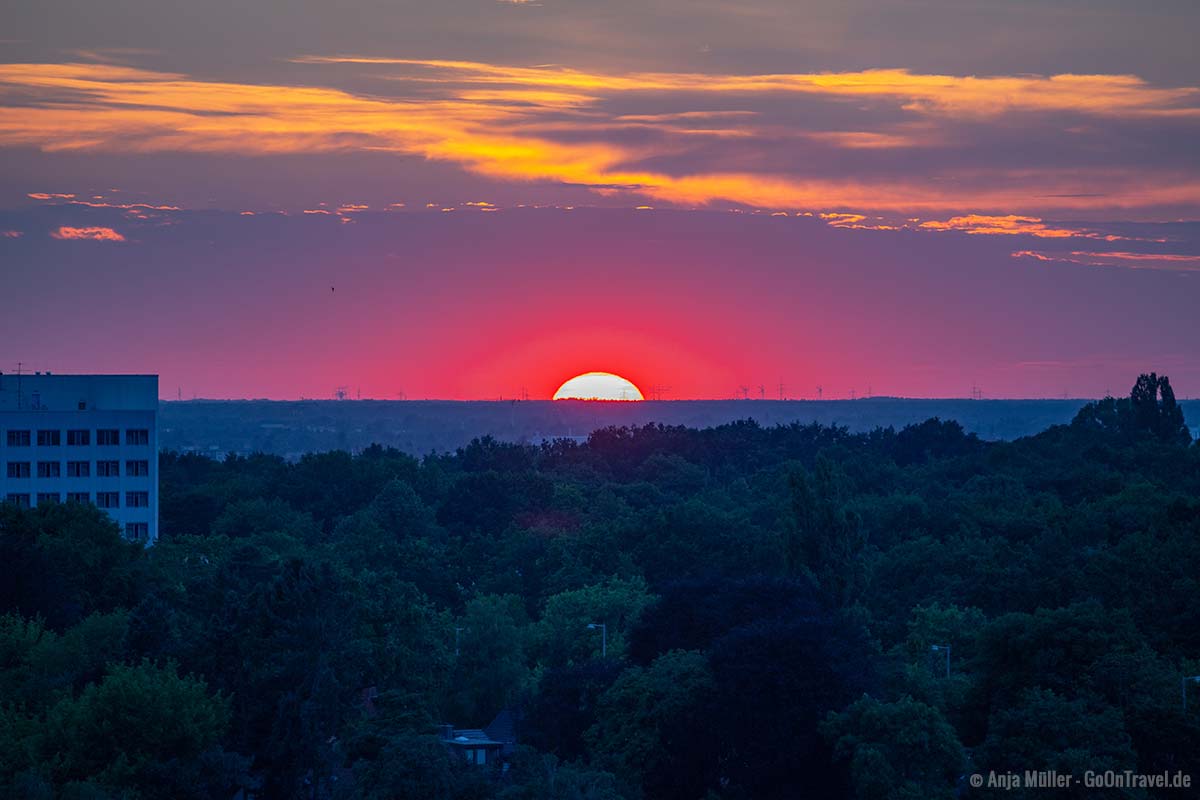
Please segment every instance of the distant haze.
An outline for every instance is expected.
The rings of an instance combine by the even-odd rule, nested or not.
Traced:
[[[657,423],[703,428],[749,419],[763,426],[814,422],[844,426],[857,433],[879,427],[901,427],[935,417],[959,421],[967,431],[986,439],[1011,439],[1040,432],[1051,425],[1068,423],[1086,400],[1005,401],[899,400],[881,398],[855,401],[795,402],[761,401],[712,401],[624,403],[550,402],[323,401],[317,402],[168,402],[160,406],[160,442],[164,449],[195,452],[220,458],[226,454],[264,452],[295,458],[305,453],[337,449],[358,450],[373,444],[395,447],[415,455],[454,450],[479,437],[534,444],[563,437],[581,440],[596,428]],[[1181,403],[1194,432],[1200,422],[1200,400]]]

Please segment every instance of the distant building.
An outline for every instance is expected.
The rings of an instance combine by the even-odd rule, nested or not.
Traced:
[[[125,538],[151,545],[158,537],[158,454],[157,431],[158,383],[157,375],[53,375],[49,373],[0,374],[0,500],[31,507],[53,502],[87,502],[102,508],[117,522]]]
[[[503,709],[485,729],[457,729],[453,725],[445,724],[440,726],[440,737],[444,745],[468,763],[486,766],[505,772],[508,768],[508,759],[513,753],[518,741],[519,729],[524,715],[517,709]]]
[[[453,752],[470,764],[500,768],[504,743],[493,739],[482,729],[457,729],[450,725],[442,725],[441,730],[441,741]]]

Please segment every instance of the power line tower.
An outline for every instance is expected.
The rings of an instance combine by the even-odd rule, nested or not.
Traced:
[[[738,387],[738,392],[741,399],[748,399],[750,387],[746,385],[742,385]]]
[[[672,387],[660,384],[656,384],[650,387],[650,394],[653,399],[657,401],[662,401],[667,394],[671,391]]]
[[[349,387],[344,385],[335,388],[333,395],[334,399],[339,401],[343,401],[347,399],[349,395]]]
[[[779,400],[781,401],[785,400],[785,393],[786,389],[785,384],[780,381],[777,386],[779,395]]]
[[[816,391],[818,396],[818,400],[823,400],[823,385],[816,385]]]
[[[856,389],[852,388],[851,387],[850,394],[850,398],[851,400],[855,400],[857,399],[856,394]]]
[[[765,400],[765,385],[759,385],[760,400]]]

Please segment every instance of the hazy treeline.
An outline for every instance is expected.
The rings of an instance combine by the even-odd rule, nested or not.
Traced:
[[[554,437],[583,437],[602,427],[641,427],[647,424],[707,428],[750,419],[765,427],[815,423],[845,427],[851,432],[869,432],[879,427],[902,428],[934,417],[957,420],[965,430],[987,440],[1011,440],[1069,422],[1087,400],[931,400],[876,397],[856,400],[778,401],[768,392],[765,400],[707,400],[628,403],[590,403],[575,401],[270,401],[205,401],[163,402],[160,407],[160,444],[165,449],[223,457],[227,454],[271,453],[295,460],[305,453],[344,450],[356,452],[375,443],[420,456],[433,452],[451,452],[487,435],[501,441],[538,444]],[[1200,402],[1184,401],[1189,418],[1200,419]]]
[[[27,798],[226,798],[242,787],[266,797],[579,799],[644,798],[952,798],[965,791],[963,775],[991,770],[1182,770],[1200,778],[1200,684],[1194,709],[1182,710],[1181,678],[1200,674],[1200,461],[1166,379],[1143,375],[1130,397],[1088,404],[1071,423],[1013,442],[983,442],[948,420],[862,433],[818,425],[606,428],[585,443],[557,442],[534,448],[481,439],[453,454],[416,459],[391,448],[307,455],[295,463],[264,455],[220,460],[166,453],[161,457],[161,542],[149,551],[123,542],[101,511],[77,505],[0,510],[0,735],[0,791]],[[436,738],[437,723],[483,726],[502,708],[520,709],[522,743],[503,779],[454,759]],[[994,796],[1041,797],[1046,790],[1016,790]],[[601,635],[589,623],[607,625],[607,658],[601,655]],[[1053,796],[1101,797],[1082,786]]]

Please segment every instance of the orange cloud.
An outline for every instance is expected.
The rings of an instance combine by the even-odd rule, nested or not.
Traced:
[[[1149,239],[1102,233],[1086,228],[1050,227],[1039,218],[1014,215],[1000,216],[971,214],[953,217],[944,221],[933,220],[921,222],[919,228],[943,231],[958,231],[970,234],[997,235],[1027,235],[1039,238],[1087,238],[1112,242],[1119,241],[1165,241],[1161,239]]]
[[[779,173],[765,156],[753,165],[754,146],[740,147],[736,168],[718,156],[705,156],[685,175],[641,166],[686,151],[685,137],[808,138],[853,150],[912,146],[942,117],[978,118],[1021,112],[1069,111],[1100,116],[1197,116],[1200,106],[1196,88],[1156,88],[1132,76],[975,77],[918,75],[902,70],[807,74],[711,75],[653,73],[608,74],[549,67],[513,67],[469,62],[317,57],[297,60],[309,64],[354,63],[403,68],[407,74],[386,76],[415,88],[411,97],[361,96],[330,88],[215,82],[109,64],[0,64],[0,96],[39,97],[38,102],[0,107],[0,146],[36,147],[46,151],[215,152],[260,155],[366,150],[392,152],[454,163],[472,172],[499,180],[546,181],[592,187],[598,194],[635,194],[648,201],[691,206],[728,202],[761,208],[873,209],[913,213],[970,207],[1019,211],[1031,207],[1065,209],[1194,205],[1200,203],[1200,179],[1114,166],[1101,171],[1031,169],[1022,174],[998,174],[984,165],[937,181],[921,175],[895,177],[807,176]],[[772,96],[788,93],[898,104],[924,120],[925,129],[906,122],[893,130],[828,132],[790,131],[759,123],[752,112],[692,110],[662,115],[611,115],[604,101],[648,92],[675,92],[682,98]],[[629,124],[654,127],[663,136],[631,142],[606,136],[611,128]],[[992,233],[1015,232],[1013,226],[1037,225],[1037,217],[993,217]],[[1052,237],[1055,230],[1043,226],[1035,236]],[[711,123],[726,118],[737,124],[729,127]]]
[[[476,83],[570,89],[591,92],[773,93],[784,92],[852,97],[885,97],[900,100],[908,110],[937,113],[997,116],[1014,110],[1033,111],[1069,110],[1104,116],[1200,116],[1200,89],[1194,87],[1156,88],[1134,75],[970,76],[917,74],[901,69],[869,70],[856,72],[731,75],[691,73],[595,73],[556,67],[517,67],[465,61],[378,58],[359,56],[310,56],[294,59],[296,63],[319,64],[350,63],[425,68],[435,73],[423,80],[449,82],[467,80]]]
[[[1085,235],[1083,230],[1047,227],[1040,218],[1011,215],[1001,216],[972,214],[953,217],[944,221],[932,220],[920,223],[920,227],[925,229],[961,231],[970,234],[1001,235],[1030,235],[1042,238],[1064,238]]]
[[[1200,255],[1143,253],[1124,251],[1097,252],[1093,251],[1071,251],[1065,254],[1028,250],[1019,250],[1010,254],[1014,258],[1027,258],[1045,262],[1063,262],[1089,266],[1122,267],[1134,269],[1150,269],[1185,272],[1200,271]]]
[[[27,197],[38,200],[67,199],[72,199],[77,196],[74,194],[50,193],[36,192],[34,193],[28,193]]]
[[[122,242],[126,241],[125,237],[110,227],[76,227],[62,226],[51,232],[53,238],[65,240],[88,240],[114,242]]]
[[[11,230],[4,230],[0,232],[0,238],[8,238],[12,239],[19,238],[23,235],[23,231]]]

